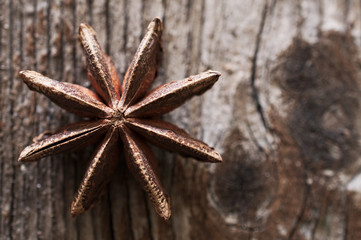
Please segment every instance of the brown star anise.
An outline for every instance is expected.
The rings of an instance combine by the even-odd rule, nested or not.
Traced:
[[[72,216],[77,216],[93,206],[113,174],[120,156],[120,148],[123,142],[124,151],[127,164],[134,176],[146,191],[158,214],[165,219],[169,218],[171,213],[169,200],[153,168],[154,157],[150,148],[144,141],[146,140],[153,144],[170,151],[175,151],[202,161],[211,162],[222,162],[220,154],[206,144],[189,136],[185,131],[168,122],[163,121],[157,117],[176,108],[193,96],[201,94],[210,88],[218,80],[220,73],[213,71],[208,71],[177,81],[170,82],[147,93],[155,77],[161,53],[162,22],[156,18],[149,25],[146,33],[125,75],[122,87],[117,76],[115,68],[110,58],[103,52],[97,40],[95,31],[88,24],[81,24],[79,28],[79,38],[87,60],[88,76],[96,93],[79,85],[53,80],[33,71],[21,71],[20,75],[29,88],[45,95],[58,105],[70,112],[90,119],[63,127],[53,134],[49,135],[40,135],[34,143],[23,150],[19,157],[19,161],[27,162],[34,161],[46,156],[85,146],[100,140],[93,154],[92,159],[72,204],[71,211]]]

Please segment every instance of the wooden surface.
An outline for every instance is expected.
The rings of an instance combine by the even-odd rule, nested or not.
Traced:
[[[360,150],[361,110],[360,92],[361,2],[354,0],[299,0],[269,1],[265,0],[243,1],[233,0],[173,1],[79,0],[49,1],[0,0],[0,239],[268,239],[361,239],[361,157]],[[90,86],[84,67],[85,63],[77,38],[77,28],[81,22],[87,22],[95,28],[100,43],[114,60],[119,76],[123,77],[147,25],[157,15],[164,23],[163,45],[164,49],[163,59],[155,86],[209,69],[221,71],[222,77],[211,90],[202,96],[195,98],[165,117],[220,151],[225,163],[215,165],[202,163],[154,148],[160,168],[161,179],[171,198],[172,216],[168,223],[159,218],[151,207],[143,192],[129,173],[123,160],[99,205],[76,219],[70,218],[70,204],[87,165],[92,148],[43,159],[36,163],[22,164],[17,162],[18,154],[37,135],[47,130],[52,131],[79,118],[65,112],[42,96],[31,92],[18,77],[19,70],[27,69],[36,70],[54,79]]]

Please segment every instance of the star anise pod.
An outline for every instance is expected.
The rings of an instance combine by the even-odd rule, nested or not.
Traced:
[[[156,18],[149,25],[145,35],[125,75],[122,86],[117,76],[115,68],[110,58],[102,50],[97,40],[95,31],[88,24],[81,24],[79,28],[79,38],[87,60],[88,76],[96,93],[79,85],[53,80],[33,71],[21,71],[20,75],[29,88],[45,95],[59,106],[70,112],[89,119],[63,127],[53,134],[49,135],[42,135],[31,145],[25,148],[20,155],[19,161],[26,162],[34,161],[44,157],[91,144],[96,141],[100,141],[94,152],[89,166],[82,181],[72,204],[71,211],[72,216],[77,216],[91,207],[99,198],[104,187],[113,175],[120,157],[120,149],[123,144],[126,162],[133,175],[146,191],[158,214],[165,219],[169,218],[171,213],[169,200],[153,168],[154,158],[151,150],[144,140],[167,150],[178,152],[185,156],[189,156],[201,161],[210,162],[222,162],[220,154],[206,144],[189,136],[185,131],[168,122],[162,120],[158,117],[176,108],[193,96],[201,94],[210,88],[218,80],[220,73],[213,71],[208,71],[177,81],[173,81],[148,92],[155,77],[157,68],[161,56],[161,44],[162,24],[160,20]]]

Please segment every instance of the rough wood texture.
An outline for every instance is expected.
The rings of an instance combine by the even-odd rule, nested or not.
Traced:
[[[360,133],[361,104],[360,94],[361,1],[315,0],[193,1],[148,0],[138,1],[114,0],[88,1],[82,0],[46,1],[0,0],[0,239],[361,239],[361,183]],[[218,83],[202,97],[194,98],[167,116],[194,136],[218,148],[225,161],[220,165],[205,164],[159,150],[156,151],[162,181],[171,198],[172,216],[169,222],[163,222],[150,207],[144,193],[128,172],[123,160],[100,205],[74,220],[70,215],[71,201],[85,171],[91,150],[74,152],[41,160],[37,163],[21,164],[16,161],[21,150],[38,134],[75,121],[76,117],[66,113],[39,94],[31,92],[18,77],[19,70],[26,69],[36,70],[52,78],[89,87],[82,53],[77,38],[77,28],[81,22],[89,22],[97,31],[101,45],[114,60],[119,76],[123,77],[147,25],[156,15],[163,19],[164,25],[163,43],[164,51],[162,65],[156,81],[156,85],[197,73],[210,68],[221,72],[222,76]]]

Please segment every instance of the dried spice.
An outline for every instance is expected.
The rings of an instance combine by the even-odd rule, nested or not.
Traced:
[[[105,186],[113,175],[120,157],[122,145],[127,164],[133,175],[146,191],[158,214],[165,219],[169,218],[171,214],[169,199],[151,165],[155,161],[151,150],[144,140],[170,151],[175,151],[185,156],[189,156],[201,161],[210,162],[221,162],[222,158],[218,152],[201,141],[191,137],[183,130],[168,122],[163,121],[159,117],[181,105],[192,96],[201,94],[212,87],[221,74],[214,71],[208,71],[181,80],[168,83],[149,92],[148,91],[154,79],[161,56],[161,46],[162,24],[160,20],[156,18],[149,25],[145,35],[126,73],[121,85],[111,58],[103,52],[97,40],[95,31],[88,24],[81,24],[79,28],[79,38],[87,60],[88,76],[96,93],[79,85],[61,82],[48,78],[39,73],[32,71],[21,71],[20,75],[29,88],[45,95],[59,106],[70,112],[90,119],[63,127],[53,134],[41,136],[31,145],[25,148],[20,155],[19,161],[26,162],[36,161],[43,157],[85,146],[95,142],[99,142],[91,158],[91,162],[87,170],[72,204],[71,212],[72,216],[76,216],[84,212],[96,203]]]

